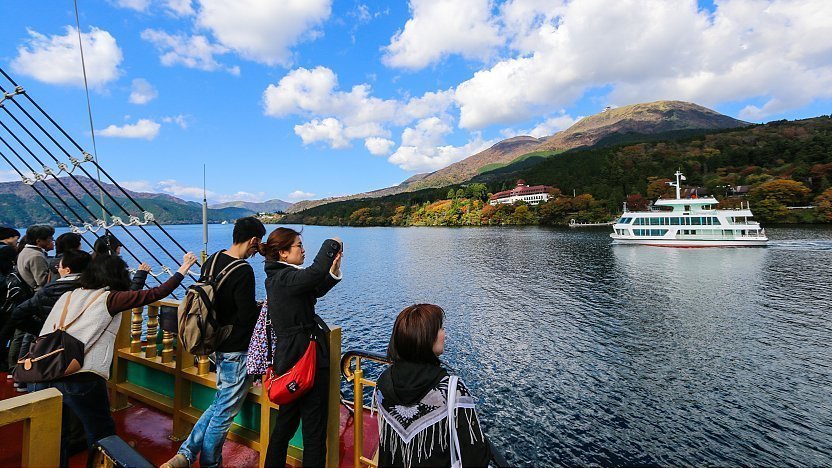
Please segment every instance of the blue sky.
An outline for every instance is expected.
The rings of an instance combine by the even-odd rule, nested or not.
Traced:
[[[827,0],[718,1],[668,0],[518,0],[502,2],[449,0],[400,2],[307,0],[299,3],[268,0],[78,0],[90,82],[93,117],[101,163],[118,181],[135,190],[165,192],[191,200],[201,198],[202,164],[206,164],[210,201],[323,198],[392,186],[417,173],[435,170],[471,155],[504,138],[522,134],[549,135],[602,108],[663,99],[689,100],[743,120],[759,122],[830,114],[832,98],[832,3]],[[0,64],[89,151],[92,147],[79,59],[72,1],[14,1],[4,2],[7,19],[0,33]],[[0,167],[1,180],[15,180],[7,167]]]

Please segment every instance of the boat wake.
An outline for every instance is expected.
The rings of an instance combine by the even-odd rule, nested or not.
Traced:
[[[832,251],[832,240],[796,240],[770,241],[767,246],[770,249],[781,250],[804,251]]]

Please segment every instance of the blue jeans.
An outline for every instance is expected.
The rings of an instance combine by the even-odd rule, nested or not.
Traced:
[[[241,409],[251,382],[247,374],[246,366],[247,352],[236,352],[226,353],[216,352],[217,378],[217,393],[213,402],[204,412],[193,428],[189,436],[180,448],[178,452],[186,457],[193,464],[199,454],[200,466],[208,468],[222,465],[222,447],[233,420]]]
[[[105,437],[116,434],[116,427],[109,408],[109,399],[106,382],[104,378],[88,372],[81,372],[56,381],[31,384],[36,391],[51,387],[58,389],[63,394],[63,411],[60,453],[61,466],[67,466],[69,454],[70,436],[70,426],[71,422],[68,412],[72,411],[79,417],[84,429],[88,447],[92,447],[94,443]]]

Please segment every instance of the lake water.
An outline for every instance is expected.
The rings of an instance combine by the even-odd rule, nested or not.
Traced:
[[[345,241],[344,281],[319,302],[318,310],[328,323],[343,327],[344,350],[358,348],[384,352],[395,316],[405,306],[419,302],[437,303],[446,310],[446,360],[477,395],[479,413],[488,434],[511,462],[519,464],[832,465],[832,325],[830,321],[832,228],[768,228],[771,244],[768,248],[728,249],[681,249],[611,245],[607,229],[570,230],[533,227],[465,228],[337,228],[308,226],[302,231],[310,262],[324,238],[337,235]],[[202,226],[172,226],[165,228],[185,246],[196,251],[202,247]],[[211,225],[210,251],[229,246],[233,225]],[[258,296],[264,296],[262,259],[253,260],[258,280]],[[136,253],[141,250],[117,230],[116,234]]]

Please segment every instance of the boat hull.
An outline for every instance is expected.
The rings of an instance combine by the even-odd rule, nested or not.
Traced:
[[[668,247],[691,248],[724,247],[766,247],[768,240],[767,238],[755,239],[736,239],[732,240],[724,239],[700,239],[702,240],[686,239],[640,238],[639,239],[617,238],[613,238],[613,244],[624,245],[643,245]]]

